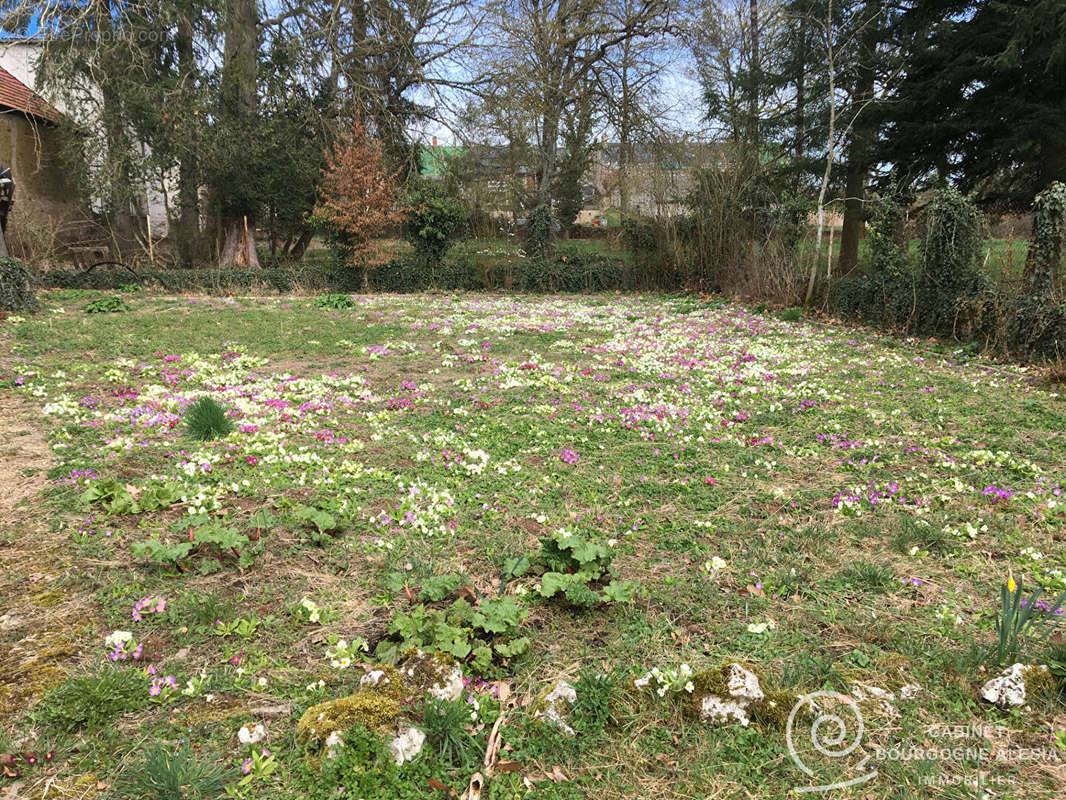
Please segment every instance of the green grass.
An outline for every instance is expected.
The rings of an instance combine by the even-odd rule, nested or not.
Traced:
[[[797,693],[871,686],[896,694],[889,708],[865,700],[865,753],[874,756],[878,778],[832,797],[964,797],[978,770],[999,780],[1002,798],[1055,798],[1062,788],[1040,761],[875,759],[896,746],[1055,748],[1049,729],[1063,727],[1060,695],[1035,693],[1021,709],[1004,713],[979,700],[1002,584],[1011,573],[1057,597],[1064,583],[1065,402],[1020,369],[931,352],[923,345],[751,311],[721,300],[647,296],[380,295],[326,308],[313,298],[182,298],[132,293],[124,315],[79,313],[94,293],[52,292],[39,313],[0,332],[0,399],[15,431],[44,435],[37,450],[0,449],[0,467],[39,490],[0,523],[0,744],[5,752],[54,749],[54,761],[28,771],[33,785],[70,793],[103,780],[118,793],[169,792],[187,778],[213,792],[215,769],[237,797],[330,798],[343,786],[364,798],[436,798],[464,791],[502,711],[500,768],[483,798],[786,797],[793,787],[846,774],[853,762],[819,760],[814,779],[794,766],[778,713],[741,725],[716,726],[687,717],[684,680],[662,696],[632,686],[648,669],[704,671],[738,660],[758,670],[787,713]],[[297,740],[296,723],[310,706],[358,692],[363,674],[417,638],[457,653],[478,703],[425,706],[425,697],[403,697],[402,725],[424,728],[431,744],[419,760],[397,768],[386,746],[391,734],[354,723],[333,760]],[[196,442],[183,430],[182,410],[201,395],[217,399],[235,428],[226,438]],[[544,698],[561,678],[579,689],[568,736],[543,721]],[[110,660],[104,637],[128,630],[144,657]],[[239,767],[264,746],[277,762],[240,783]],[[1062,649],[1027,640],[1022,659],[1059,664]],[[156,562],[131,554],[150,540],[179,555]],[[551,582],[583,572],[586,591],[549,592]],[[632,603],[606,594],[612,580],[638,583]],[[132,619],[135,603],[158,595],[166,609]],[[264,724],[263,743],[243,744],[238,730]],[[951,741],[938,732],[947,724],[968,731]],[[899,698],[904,683],[922,687],[913,700]],[[494,700],[491,685],[520,702]]]

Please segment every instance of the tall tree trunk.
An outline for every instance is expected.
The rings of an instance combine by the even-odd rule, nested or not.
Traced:
[[[803,160],[806,150],[806,82],[808,63],[806,21],[801,21],[799,30],[800,44],[794,77],[795,95],[795,116],[794,120],[795,134],[793,150],[796,167],[794,174],[795,188],[799,189],[801,182],[801,174],[799,166]]]
[[[307,229],[302,231],[299,237],[292,247],[289,253],[293,261],[298,261],[302,260],[307,248],[311,241],[313,236],[313,231]]]
[[[871,126],[867,121],[868,115],[867,107],[873,99],[875,77],[873,65],[876,57],[876,26],[874,20],[879,11],[871,8],[872,3],[866,6],[870,14],[860,39],[854,91],[852,102],[854,108],[851,126],[851,136],[848,150],[844,214],[838,269],[840,275],[846,275],[857,266],[859,240],[865,231],[865,190],[869,169]]]
[[[254,124],[257,107],[256,77],[258,46],[258,8],[256,0],[225,0],[225,36],[221,92],[225,108],[238,129]],[[222,208],[223,243],[220,255],[219,267],[223,269],[236,266],[259,267],[254,240],[254,222],[253,209]]]
[[[619,193],[620,216],[623,221],[629,217],[630,203],[629,166],[631,162],[630,156],[632,100],[630,94],[628,55],[630,46],[628,41],[625,45],[623,65],[621,71],[621,84],[619,138],[618,165],[618,172],[617,176]]]
[[[107,150],[108,185],[110,196],[108,206],[113,255],[116,260],[120,260],[123,254],[132,252],[136,245],[134,220],[130,208],[132,193],[130,153],[130,143],[122,113],[119,97],[108,81],[101,82],[102,118]]]
[[[804,308],[809,308],[815,293],[818,269],[820,265],[825,224],[825,203],[833,165],[836,155],[836,69],[834,45],[833,14],[833,0],[829,0],[826,18],[826,56],[825,60],[828,83],[828,93],[829,113],[826,152],[826,160],[819,191],[817,205],[817,221],[815,255],[811,265],[804,300]]]
[[[194,266],[199,257],[200,227],[198,161],[194,146],[186,146],[180,157],[178,171],[178,190],[179,216],[177,228],[177,248],[181,266],[189,268]],[[191,89],[196,68],[192,21],[184,15],[179,22],[177,33],[177,47],[179,59],[179,71],[182,81]]]
[[[760,156],[759,149],[760,138],[759,125],[759,101],[761,76],[760,63],[760,38],[758,4],[758,0],[749,0],[749,19],[751,43],[751,62],[749,66],[749,135],[756,157]]]
[[[537,193],[537,204],[551,207],[551,187],[556,169],[558,159],[557,144],[558,139],[561,113],[556,104],[551,104],[545,112],[542,118],[541,147],[542,151],[541,173]]]
[[[855,148],[853,143],[849,156],[846,171],[846,180],[844,214],[838,263],[838,271],[841,276],[847,275],[857,266],[858,256],[858,245],[865,227],[864,203],[867,168],[863,155],[854,152]]]

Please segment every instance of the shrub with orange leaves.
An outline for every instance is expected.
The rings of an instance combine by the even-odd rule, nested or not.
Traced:
[[[314,211],[315,222],[323,229],[330,244],[343,258],[347,265],[363,269],[365,286],[367,269],[378,250],[375,246],[375,239],[404,220],[405,213],[398,203],[399,187],[398,172],[391,172],[385,165],[381,143],[367,135],[364,125],[357,121],[349,134],[340,138],[326,158],[319,194],[320,199]]]

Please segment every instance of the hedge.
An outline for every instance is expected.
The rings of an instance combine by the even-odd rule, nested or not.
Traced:
[[[436,268],[413,256],[394,259],[371,269],[368,274],[369,289],[373,291],[416,292],[431,289],[450,290],[482,290],[511,289],[534,292],[577,292],[631,289],[632,275],[623,261],[596,254],[577,254],[554,260],[517,259],[501,268],[486,271],[473,262],[460,258],[445,258]],[[323,265],[302,265],[221,271],[212,269],[130,271],[123,269],[81,271],[55,270],[42,272],[39,277],[41,286],[52,288],[114,290],[130,285],[159,287],[168,292],[231,293],[270,290],[285,294],[300,290],[351,293],[362,291],[359,271]]]

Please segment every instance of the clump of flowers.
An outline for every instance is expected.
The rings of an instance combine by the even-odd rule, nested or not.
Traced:
[[[756,634],[759,635],[767,633],[776,628],[776,624],[771,620],[768,619],[764,621],[756,623],[749,623],[746,629],[748,633]]]
[[[116,630],[105,638],[105,645],[111,649],[109,656],[110,660],[114,662],[130,659],[136,660],[140,658],[143,652],[143,643],[134,643],[132,631]]]
[[[963,623],[964,619],[951,608],[945,605],[937,609],[934,616],[941,622],[950,627],[954,627]]]
[[[166,602],[163,597],[156,595],[152,595],[141,599],[135,603],[132,612],[132,617],[135,622],[139,622],[143,620],[144,615],[151,614],[163,614],[166,610]]]
[[[720,574],[728,565],[726,561],[719,556],[715,556],[705,562],[702,566],[703,571],[707,574],[707,578],[711,580],[716,580]]]
[[[999,487],[994,484],[985,487],[982,491],[983,496],[987,497],[992,503],[1008,502],[1014,494],[1013,490],[1007,488]]]
[[[164,700],[171,694],[178,689],[178,682],[174,675],[168,675],[161,677],[156,675],[155,668],[150,666],[147,671],[151,679],[149,690],[149,695],[153,698]]]
[[[277,764],[275,757],[265,747],[258,751],[253,749],[250,757],[244,760],[241,767],[243,778],[238,782],[238,786],[244,787],[257,777],[264,778],[269,776],[275,771]]]
[[[659,697],[663,697],[669,692],[679,693],[684,692],[691,694],[694,690],[694,685],[691,679],[693,672],[692,668],[686,663],[682,663],[677,669],[671,668],[663,669],[655,667],[638,679],[634,680],[634,687],[639,688],[646,688],[653,687]]]
[[[961,528],[953,528],[946,524],[942,529],[942,531],[958,538],[967,538],[975,541],[980,533],[984,533],[988,531],[988,524],[976,524],[969,522],[965,522]]]
[[[321,618],[321,610],[313,601],[305,597],[301,601],[300,606],[302,610],[306,615],[309,622],[318,623]]]
[[[577,463],[579,459],[578,453],[569,447],[563,447],[560,456],[560,460],[568,464],[573,465]]]
[[[334,646],[327,648],[326,657],[330,659],[330,664],[335,668],[346,669],[352,665],[358,657],[360,652],[369,652],[369,647],[362,639],[357,637],[353,642],[349,643],[343,639],[339,640]]]
[[[199,675],[191,679],[187,680],[185,688],[181,690],[184,696],[194,696],[201,693],[208,680],[208,675],[204,670]]]

